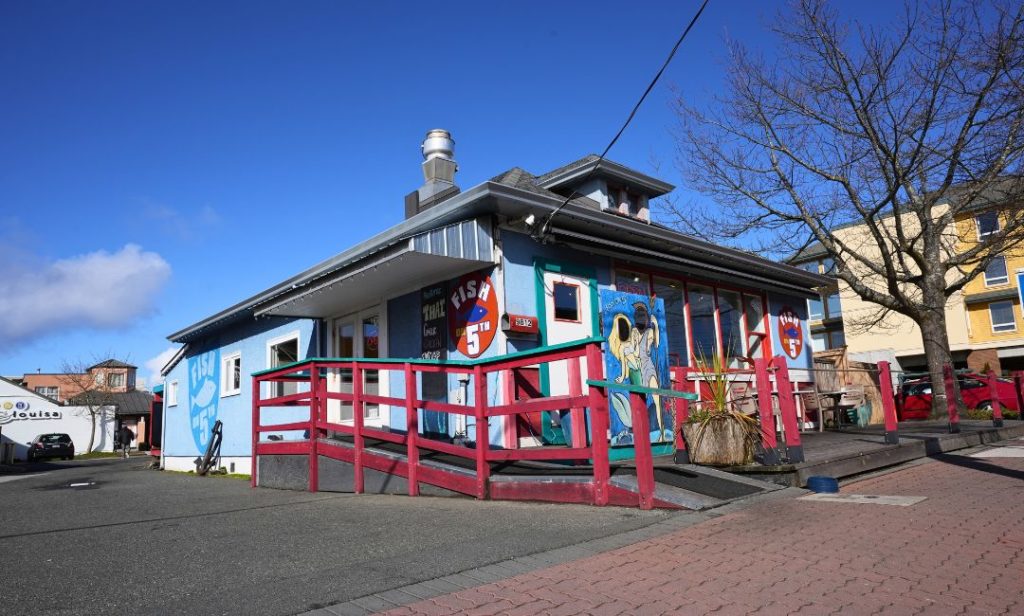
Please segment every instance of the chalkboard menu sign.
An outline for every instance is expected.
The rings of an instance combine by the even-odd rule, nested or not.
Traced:
[[[443,283],[421,289],[422,331],[421,359],[447,359],[447,340],[446,313],[447,285]]]

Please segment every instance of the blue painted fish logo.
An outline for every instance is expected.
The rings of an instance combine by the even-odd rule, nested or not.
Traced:
[[[474,304],[466,317],[467,322],[477,322],[483,320],[488,315],[488,311],[485,306],[478,304]]]
[[[199,453],[205,452],[210,440],[212,427],[218,417],[218,407],[220,375],[220,351],[218,349],[191,357],[188,362],[189,378],[190,413],[189,420],[194,442]]]

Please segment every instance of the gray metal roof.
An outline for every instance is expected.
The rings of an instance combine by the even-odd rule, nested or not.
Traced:
[[[582,179],[592,171],[599,175],[608,176],[627,184],[641,188],[652,197],[660,196],[669,192],[674,189],[672,185],[610,160],[592,154],[578,160],[536,178],[536,184],[542,188],[549,189],[565,185]]]
[[[287,294],[297,293],[321,279],[338,273],[381,251],[389,249],[417,234],[442,225],[487,214],[499,214],[514,218],[535,214],[540,218],[560,207],[565,198],[541,185],[540,179],[521,169],[514,168],[436,205],[286,280],[168,336],[169,340],[180,343],[188,342],[206,330],[253,318],[259,306]],[[569,202],[553,220],[554,226],[561,230],[627,245],[684,260],[692,266],[703,264],[721,273],[740,274],[778,288],[807,293],[810,289],[830,284],[828,278],[787,265],[773,262],[749,253],[720,246],[656,225],[600,211],[591,199],[579,198]],[[541,177],[548,186],[583,173],[595,161],[588,157]],[[617,163],[604,160],[601,168],[632,171]],[[671,185],[649,178],[657,184],[657,189],[672,189]],[[638,178],[648,177],[632,172]]]

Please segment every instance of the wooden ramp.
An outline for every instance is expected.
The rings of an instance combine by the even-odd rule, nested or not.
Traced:
[[[427,450],[421,450],[416,490],[410,490],[407,456],[404,447],[387,441],[366,438],[362,452],[362,490],[356,490],[355,449],[350,437],[320,439],[317,445],[318,457],[317,490],[321,491],[408,495],[413,492],[431,496],[477,496],[476,470],[470,459]],[[594,502],[593,468],[589,466],[525,461],[492,463],[485,499],[494,500],[517,500],[589,504]],[[655,486],[651,504],[653,508],[703,510],[769,490],[780,489],[779,485],[699,467],[666,463],[655,466]],[[260,455],[257,474],[259,487],[302,490],[309,489],[309,464],[307,455]],[[608,505],[636,507],[641,499],[635,465],[624,463],[611,465],[608,486]]]

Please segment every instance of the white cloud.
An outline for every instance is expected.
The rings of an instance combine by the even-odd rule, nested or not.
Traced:
[[[116,253],[99,251],[45,264],[9,263],[0,274],[0,348],[72,329],[122,329],[130,326],[138,319],[154,312],[156,299],[171,273],[170,265],[157,253],[144,251],[137,245],[129,244]]]
[[[179,350],[179,347],[172,346],[164,350],[156,356],[145,361],[144,366],[146,371],[145,383],[151,387],[161,382],[163,377],[159,374],[161,370]]]

